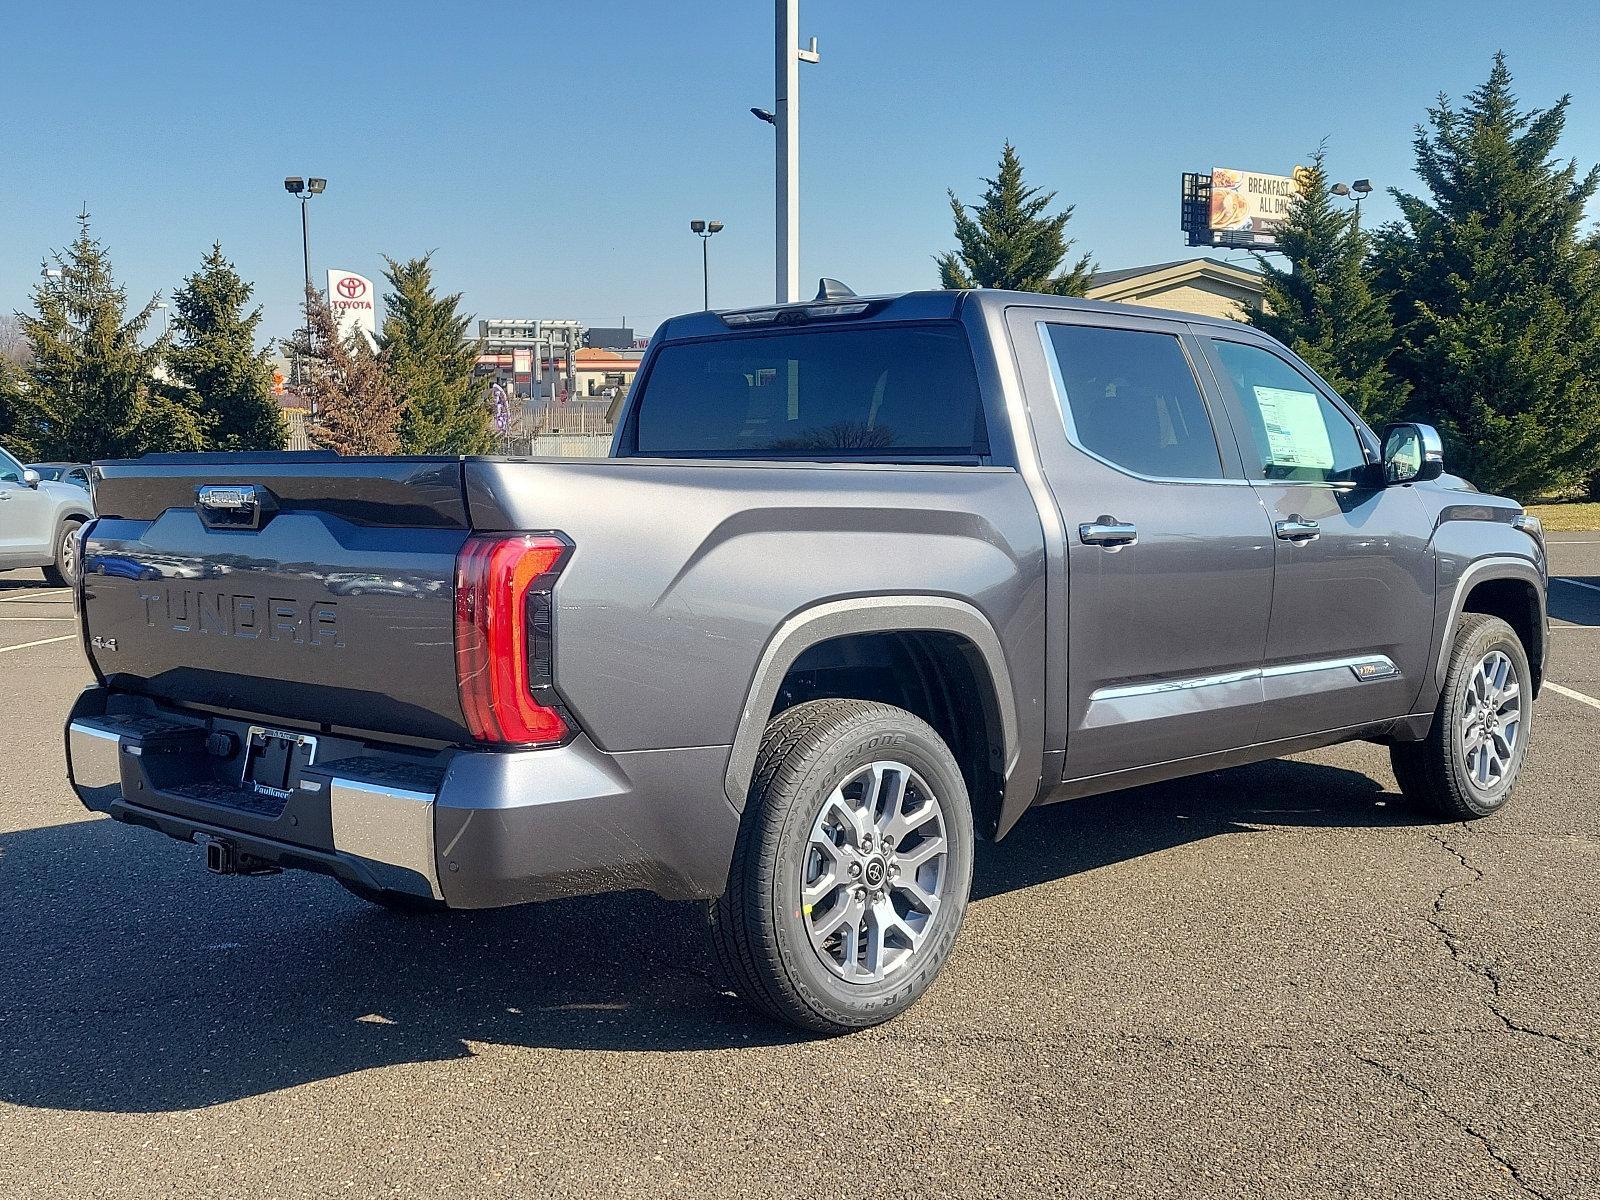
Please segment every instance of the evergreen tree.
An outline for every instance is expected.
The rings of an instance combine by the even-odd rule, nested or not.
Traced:
[[[1374,292],[1368,264],[1369,240],[1359,227],[1355,214],[1336,210],[1324,166],[1325,151],[1319,147],[1309,168],[1300,173],[1300,186],[1277,233],[1280,249],[1290,263],[1287,271],[1258,255],[1265,278],[1265,305],[1248,320],[1295,351],[1371,424],[1379,429],[1401,411],[1406,389],[1390,377],[1386,361],[1393,345],[1394,331],[1386,300]]]
[[[313,289],[308,289],[305,304],[306,326],[283,344],[301,363],[300,393],[309,400],[311,410],[305,427],[312,445],[346,455],[375,455],[399,453],[399,401],[389,383],[384,353],[374,353],[363,332],[356,329],[347,339],[340,336],[334,314],[324,298]]]
[[[474,454],[491,452],[497,441],[482,383],[474,375],[479,346],[466,335],[472,318],[459,312],[460,293],[441,297],[435,294],[429,254],[401,263],[389,258],[385,276],[393,290],[384,296],[386,313],[380,341],[391,385],[403,406],[399,435],[406,452],[424,454]]]
[[[1083,296],[1095,267],[1086,253],[1068,272],[1057,273],[1075,242],[1063,234],[1074,210],[1072,205],[1053,215],[1045,215],[1056,195],[1025,185],[1020,161],[1010,141],[1005,142],[996,178],[983,180],[988,186],[978,206],[964,206],[953,191],[948,192],[959,249],[936,256],[942,287],[952,289],[983,287]]]
[[[253,289],[224,256],[216,242],[196,273],[189,276],[173,296],[175,341],[168,354],[168,364],[175,383],[195,396],[195,405],[211,419],[208,435],[209,448],[227,451],[276,450],[285,447],[287,426],[272,392],[272,368],[269,351],[255,349],[255,334],[261,318],[260,307],[246,311]]]
[[[27,399],[26,388],[20,374],[6,357],[0,357],[0,443],[15,457],[24,462],[38,460],[38,455],[31,439],[36,423]]]
[[[1567,97],[1545,110],[1520,110],[1503,54],[1496,54],[1489,79],[1458,109],[1442,95],[1414,139],[1417,169],[1429,196],[1393,192],[1404,218],[1380,232],[1375,253],[1381,283],[1394,295],[1395,321],[1400,334],[1394,369],[1413,388],[1409,411],[1441,427],[1452,467],[1484,488],[1528,499],[1573,486],[1600,466],[1600,247],[1579,233],[1586,204],[1600,185],[1600,167],[1579,174],[1576,163],[1553,158],[1566,121]]]
[[[81,213],[79,235],[65,254],[52,255],[55,268],[34,288],[34,315],[20,317],[34,356],[26,371],[29,439],[43,457],[80,461],[109,457],[131,457],[154,451],[192,451],[203,445],[203,423],[197,411],[159,382],[160,364],[169,342],[165,334],[148,347],[139,341],[155,312],[156,296],[130,317],[126,313],[126,292],[115,283],[104,247],[91,236],[88,213]]]

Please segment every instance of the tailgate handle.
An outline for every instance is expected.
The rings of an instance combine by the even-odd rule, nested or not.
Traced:
[[[202,484],[195,488],[195,507],[204,526],[209,529],[228,530],[259,530],[277,509],[276,499],[267,488],[254,484]]]

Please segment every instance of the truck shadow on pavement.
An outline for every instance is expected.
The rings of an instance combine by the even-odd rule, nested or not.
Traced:
[[[0,834],[0,1100],[33,1107],[81,1111],[154,1112],[194,1109],[388,1065],[472,1057],[473,1043],[626,1051],[722,1049],[796,1042],[800,1037],[749,1014],[717,983],[700,905],[667,902],[641,893],[575,899],[511,910],[398,917],[370,907],[320,877],[218,878],[204,874],[198,850],[101,819]],[[979,847],[974,890],[978,905],[1013,891],[1198,840],[1261,826],[1387,828],[1414,821],[1374,780],[1348,770],[1302,762],[1275,762],[1057,806],[1031,814],[1004,843]]]
[[[25,578],[18,578],[13,574],[0,573],[0,596],[8,597],[24,595],[31,592],[44,593],[55,593],[70,600],[68,589],[58,585],[52,585],[41,577]]]
[[[1553,581],[1548,592],[1548,612],[1552,619],[1583,626],[1600,626],[1600,576],[1569,575]]]

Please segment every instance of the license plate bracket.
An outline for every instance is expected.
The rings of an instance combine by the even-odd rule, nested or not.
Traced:
[[[296,784],[301,771],[314,762],[318,739],[311,735],[259,726],[253,726],[248,729],[241,783],[247,790],[287,800]]]

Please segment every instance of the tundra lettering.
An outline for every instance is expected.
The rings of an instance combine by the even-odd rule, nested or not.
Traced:
[[[81,559],[83,636],[97,678],[68,718],[69,773],[86,807],[207,849],[207,866],[223,874],[309,868],[392,910],[485,908],[629,887],[708,903],[713,944],[728,981],[758,1011],[806,1030],[837,1033],[886,1021],[918,1000],[952,951],[969,897],[977,842],[1011,836],[1029,809],[1356,739],[1385,745],[1404,796],[1442,821],[1489,817],[1512,798],[1529,746],[1547,646],[1543,531],[1513,500],[1481,494],[1445,470],[1445,446],[1426,424],[1372,430],[1302,360],[1257,330],[1225,321],[1053,296],[981,291],[857,298],[829,280],[813,302],[673,318],[655,334],[621,410],[609,460],[173,454],[95,464],[98,517],[69,548]],[[248,496],[250,524],[225,520]]]
[[[139,596],[146,626],[176,633],[196,633],[254,639],[262,634],[261,612],[270,613],[271,621],[266,626],[268,639],[312,646],[341,647],[345,644],[339,633],[337,603],[330,600],[299,601],[292,598],[265,598],[247,594],[234,594],[170,587],[157,591],[141,590]]]

